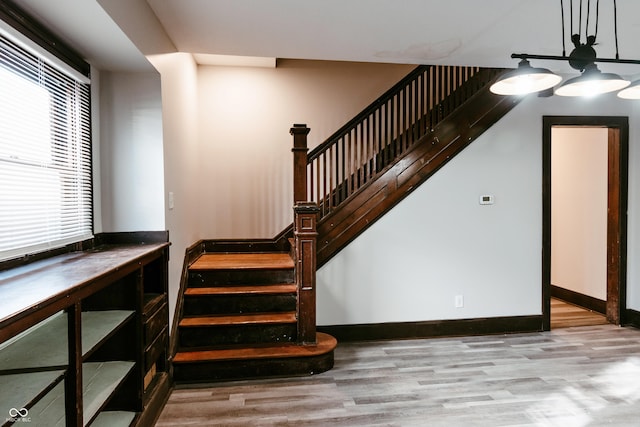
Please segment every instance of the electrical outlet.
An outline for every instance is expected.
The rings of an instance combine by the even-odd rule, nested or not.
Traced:
[[[455,308],[463,308],[464,306],[464,299],[463,295],[456,295],[455,298],[455,303],[454,301]]]

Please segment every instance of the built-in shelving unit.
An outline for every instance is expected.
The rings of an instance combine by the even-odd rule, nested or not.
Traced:
[[[65,254],[0,272],[0,299],[12,302],[0,305],[0,426],[18,425],[28,421],[31,426],[151,426],[169,393],[167,279],[168,245],[165,233],[126,233],[101,236],[96,247],[90,250]],[[143,237],[153,242],[141,244],[138,240]]]

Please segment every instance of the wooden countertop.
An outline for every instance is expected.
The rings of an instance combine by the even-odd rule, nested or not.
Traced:
[[[158,256],[170,243],[103,245],[87,251],[75,252],[57,256],[0,272],[0,343],[55,313],[69,306],[108,283],[126,275]]]

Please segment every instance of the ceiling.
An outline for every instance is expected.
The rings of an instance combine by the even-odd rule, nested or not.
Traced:
[[[562,32],[559,0],[303,0],[14,0],[77,49],[88,60],[99,68],[111,70],[144,70],[150,67],[144,55],[173,52],[260,57],[421,64],[434,64],[515,67],[518,61],[509,58],[511,53],[562,55]],[[640,60],[640,22],[640,3],[636,0],[618,0],[618,33],[620,58]],[[597,52],[599,57],[615,57],[613,0],[603,0],[600,8]],[[602,65],[600,69],[630,75],[640,74],[640,66]],[[532,65],[545,66],[557,72],[571,71],[567,63],[554,61],[537,61]],[[569,0],[565,0],[567,54],[572,49],[569,40]],[[574,1],[577,16],[578,1]]]

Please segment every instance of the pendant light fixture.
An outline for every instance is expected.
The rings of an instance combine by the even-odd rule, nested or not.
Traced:
[[[617,93],[617,97],[624,99],[632,99],[630,100],[640,99],[640,80],[636,80],[623,90]]]
[[[537,92],[551,88],[557,85],[563,79],[549,70],[544,68],[532,68],[528,59],[522,59],[519,64],[517,69],[508,72],[502,75],[499,81],[495,82],[490,88],[491,92],[501,95],[522,95]]]
[[[590,97],[619,90],[628,86],[631,83],[618,75],[613,73],[602,73],[595,64],[589,64],[588,68],[584,70],[580,76],[572,78],[568,80],[555,90],[555,94],[561,96],[581,96]]]
[[[595,63],[640,64],[639,60],[624,60],[619,58],[617,28],[617,0],[613,0],[615,48],[615,58],[597,58],[595,48],[598,30],[599,10],[599,0],[592,2],[595,6],[595,11],[590,0],[576,0],[579,5],[578,32],[573,32],[574,16],[574,0],[570,0],[570,27],[571,41],[575,47],[568,57],[566,53],[565,42],[565,32],[564,1],[560,0],[562,31],[562,41],[563,51],[562,56],[519,54],[511,54],[512,58],[521,59],[518,68],[507,72],[500,76],[490,89],[494,93],[502,95],[523,95],[547,90],[554,87],[561,82],[562,78],[545,68],[536,68],[531,66],[529,59],[567,61],[571,68],[580,71],[581,75],[568,80],[555,89],[554,93],[560,96],[594,96],[623,89],[629,86],[629,88],[619,93],[620,98],[631,99],[640,99],[640,79],[631,85],[629,81],[616,74],[601,71]],[[590,20],[592,11],[595,14],[595,25],[590,25],[594,20]],[[586,20],[583,26],[583,9],[585,9]],[[584,31],[585,43],[582,42],[582,29]],[[592,34],[588,35],[590,30]]]

